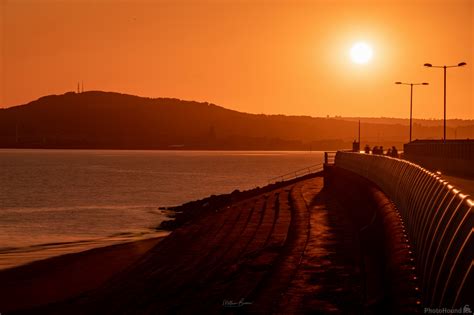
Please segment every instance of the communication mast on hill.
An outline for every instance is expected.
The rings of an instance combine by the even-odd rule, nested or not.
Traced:
[[[77,85],[77,93],[80,94],[78,93],[83,93],[84,91],[84,86],[83,81],[81,81],[79,82],[78,80]]]

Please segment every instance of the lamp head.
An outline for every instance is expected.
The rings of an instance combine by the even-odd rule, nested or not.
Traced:
[[[427,67],[432,67],[432,64],[428,63],[425,63],[424,66]]]
[[[429,85],[429,83],[427,82],[423,82],[422,85]]]
[[[403,83],[398,81],[396,82],[394,83],[396,84],[401,84]]]
[[[464,66],[468,64],[466,62],[462,62],[457,65],[459,66]]]

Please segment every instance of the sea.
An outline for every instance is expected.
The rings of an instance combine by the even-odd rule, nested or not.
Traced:
[[[9,268],[58,255],[153,237],[165,236],[168,232],[155,229],[162,221],[170,219],[163,207],[174,206],[213,195],[265,186],[272,178],[322,162],[324,153],[319,151],[200,151],[70,150],[14,149],[0,149],[0,269]]]

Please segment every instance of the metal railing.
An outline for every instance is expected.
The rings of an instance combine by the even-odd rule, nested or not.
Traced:
[[[337,151],[326,151],[324,154],[324,161],[325,165],[333,165],[335,162],[335,158]]]
[[[403,220],[416,257],[417,271],[421,278],[423,299],[422,304],[426,307],[438,307],[457,308],[474,302],[472,290],[474,282],[474,202],[468,197],[439,177],[436,173],[432,173],[418,165],[404,160],[382,156],[343,152],[337,152],[335,166],[349,170],[362,176],[375,183],[389,196],[396,205]]]
[[[323,169],[323,163],[319,163],[317,164],[311,165],[279,176],[274,177],[268,180],[268,184],[274,183],[291,180],[299,177],[322,171]]]
[[[308,166],[295,171],[293,171],[283,175],[277,176],[268,180],[268,184],[284,181],[291,180],[303,176],[313,173],[319,172],[324,170],[324,165],[332,165],[335,163],[335,159],[337,151],[325,151],[324,154],[324,163],[320,163]]]

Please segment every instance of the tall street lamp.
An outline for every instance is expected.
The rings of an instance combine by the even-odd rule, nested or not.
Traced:
[[[413,86],[416,85],[428,85],[430,84],[426,82],[418,83],[408,83],[396,81],[395,84],[406,85],[410,85],[410,125],[409,142],[413,141],[412,140],[412,109],[413,91]]]
[[[442,68],[444,69],[444,134],[443,141],[446,142],[446,70],[447,68],[460,67],[464,66],[467,64],[465,62],[461,62],[456,65],[446,66],[447,65],[441,66],[433,66],[433,65],[429,63],[425,63],[424,65],[425,67]]]

